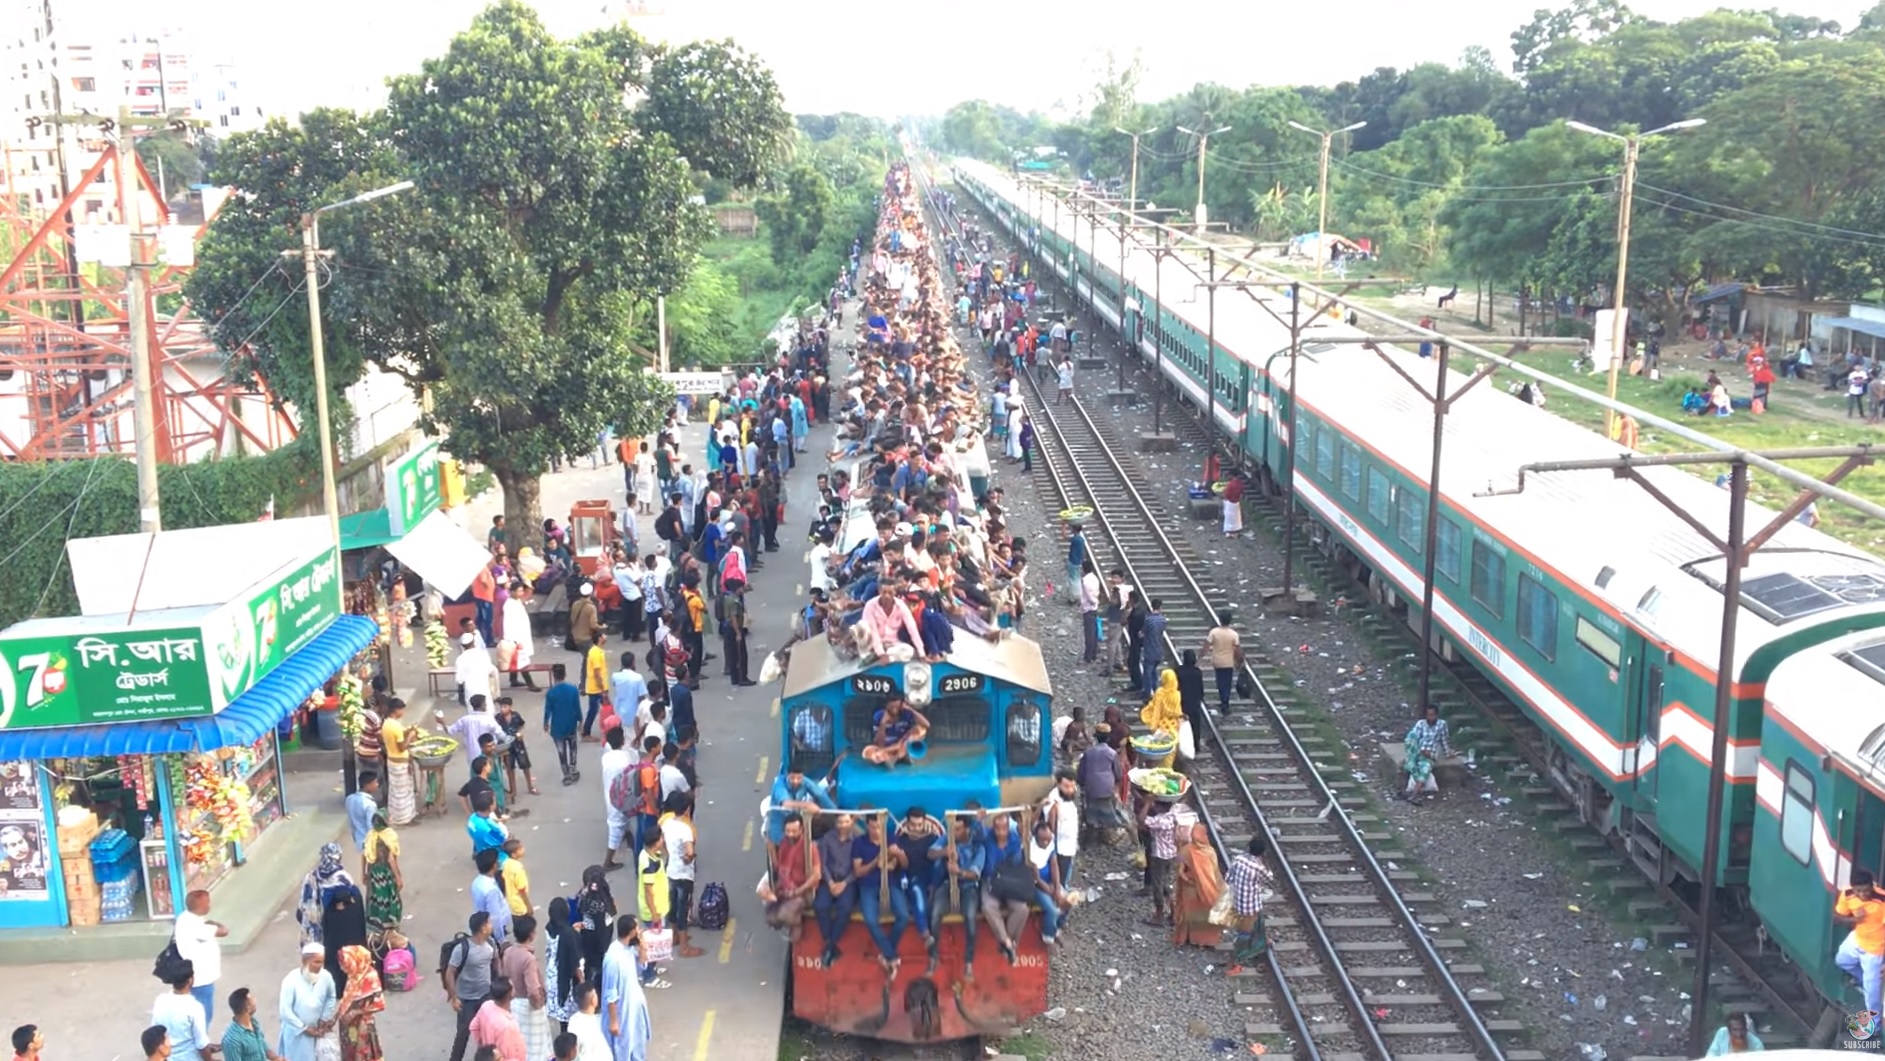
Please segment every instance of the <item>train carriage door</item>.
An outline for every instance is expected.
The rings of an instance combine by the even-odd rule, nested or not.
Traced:
[[[1624,673],[1621,677],[1629,702],[1630,731],[1637,735],[1632,781],[1638,796],[1637,805],[1646,809],[1655,807],[1657,773],[1655,765],[1661,742],[1661,724],[1664,705],[1664,689],[1667,658],[1663,650],[1632,629],[1625,633]]]

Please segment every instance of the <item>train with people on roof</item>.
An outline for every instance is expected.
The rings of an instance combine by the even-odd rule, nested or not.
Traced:
[[[962,918],[980,916],[978,899],[948,871],[959,851],[984,842],[980,832],[1003,815],[1016,836],[1025,837],[1040,805],[1054,785],[1052,689],[1039,643],[1015,635],[992,640],[962,635],[943,661],[898,661],[849,655],[822,636],[794,644],[785,667],[780,712],[781,774],[766,804],[769,842],[792,820],[803,837],[841,827],[875,839],[896,838],[913,819],[934,839],[921,907],[885,873],[872,894],[858,894],[832,948],[811,917],[790,947],[792,1013],[810,1023],[849,1034],[906,1042],[934,1042],[1003,1034],[1046,1009],[1050,956],[1037,909],[1005,922],[1011,944],[1005,947],[987,924],[972,932]],[[888,706],[894,714],[912,709],[924,724],[902,762],[878,762],[870,752],[881,744],[878,721]],[[925,947],[916,923],[889,944],[898,961],[888,976],[879,960],[883,915],[898,911],[889,931],[901,930],[907,918],[934,926],[933,945]]]
[[[1550,780],[1592,826],[1619,837],[1637,864],[1666,884],[1701,881],[1725,572],[1721,549],[1634,484],[1602,471],[1518,475],[1531,462],[1616,458],[1619,445],[1490,385],[1477,386],[1453,403],[1444,424],[1433,586],[1434,650],[1449,662],[1470,664],[1542,731]],[[1305,295],[1293,410],[1290,406],[1290,288],[1206,289],[1203,245],[1167,239],[1152,249],[1079,211],[1050,207],[1045,193],[979,161],[954,162],[954,183],[1035,254],[1185,401],[1206,413],[1220,440],[1275,493],[1294,467],[1294,492],[1313,544],[1364,581],[1376,602],[1420,629],[1434,417],[1430,400],[1406,382],[1435,378],[1430,351],[1353,343],[1365,333],[1329,311],[1314,314]],[[1729,744],[1718,887],[1730,934],[1762,934],[1796,966],[1803,996],[1847,1012],[1864,1000],[1835,958],[1848,929],[1833,912],[1857,868],[1885,879],[1885,562],[1800,522],[1783,523],[1744,566],[1727,725]],[[1675,467],[1640,467],[1634,471],[1705,527],[1726,528],[1729,492]],[[1750,534],[1776,514],[1749,502]]]

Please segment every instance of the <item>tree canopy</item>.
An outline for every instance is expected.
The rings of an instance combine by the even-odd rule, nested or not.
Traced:
[[[1197,143],[1177,128],[1231,127],[1210,139],[1205,176],[1210,217],[1263,239],[1280,239],[1312,230],[1317,216],[1317,139],[1287,126],[1292,119],[1315,130],[1367,124],[1334,140],[1328,223],[1336,232],[1371,239],[1389,269],[1442,278],[1491,280],[1548,296],[1605,297],[1614,278],[1619,143],[1569,130],[1567,119],[1625,134],[1699,117],[1707,124],[1642,141],[1632,229],[1630,297],[1678,311],[1701,281],[1737,280],[1791,286],[1811,295],[1859,298],[1877,290],[1885,270],[1885,135],[1869,117],[1885,110],[1885,2],[1873,7],[1850,32],[1831,21],[1775,11],[1717,10],[1673,23],[1647,19],[1615,0],[1574,0],[1563,8],[1542,10],[1513,32],[1510,75],[1483,49],[1471,49],[1456,63],[1378,69],[1333,86],[1234,88],[1207,83],[1150,104],[1135,98],[1136,73],[1108,67],[1092,97],[1102,102],[1083,120],[1060,124],[974,100],[954,106],[930,132],[945,149],[1005,162],[1050,144],[1074,176],[1124,184],[1133,145],[1115,127],[1158,130],[1139,141],[1139,197],[1167,206],[1188,207],[1197,197]]]
[[[211,177],[238,190],[206,237],[187,290],[239,367],[256,368],[300,410],[313,407],[305,312],[293,312],[302,270],[277,264],[279,252],[297,245],[299,219],[310,210],[398,180],[414,180],[415,190],[323,215],[321,285],[330,385],[338,396],[370,363],[401,376],[425,400],[427,431],[445,436],[448,451],[489,468],[501,484],[512,525],[529,526],[538,519],[537,478],[555,456],[587,452],[605,429],[638,434],[655,426],[670,395],[631,344],[659,295],[682,292],[713,226],[697,190],[710,181],[747,186],[766,173],[790,143],[791,123],[769,71],[730,42],[656,47],[622,25],[568,40],[554,38],[525,4],[503,0],[482,12],[442,55],[391,81],[387,106],[371,114],[323,110],[225,143]],[[716,294],[696,290],[696,304],[715,305]]]

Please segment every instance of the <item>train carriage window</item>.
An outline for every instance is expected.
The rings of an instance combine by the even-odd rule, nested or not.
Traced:
[[[1318,475],[1325,479],[1334,478],[1335,458],[1338,439],[1334,430],[1325,424],[1316,436],[1315,461],[1315,469]]]
[[[1370,466],[1367,470],[1367,508],[1369,516],[1377,523],[1384,526],[1388,524],[1390,516],[1391,494],[1391,484],[1384,472]]]
[[[1044,748],[1042,737],[1042,714],[1040,706],[1032,700],[1023,700],[1012,704],[1007,711],[1006,737],[1008,762],[1011,767],[1033,766],[1039,762]]]
[[[1785,789],[1780,817],[1780,838],[1783,849],[1805,866],[1812,860],[1812,837],[1815,818],[1815,787],[1813,777],[1791,759],[1787,764]]]
[[[1522,639],[1549,661],[1555,660],[1555,650],[1558,622],[1558,603],[1556,597],[1533,577],[1523,573],[1519,576],[1517,596],[1519,631]]]
[[[812,776],[821,776],[829,770],[835,758],[835,726],[831,708],[823,704],[809,704],[794,709],[791,724],[792,761]]]
[[[1471,598],[1496,618],[1503,618],[1504,606],[1505,558],[1493,550],[1486,542],[1475,541],[1472,548]]]
[[[1424,553],[1427,500],[1425,495],[1413,490],[1402,489],[1397,498],[1397,533],[1402,542],[1410,546],[1416,554]]]
[[[1604,662],[1613,670],[1621,670],[1622,645],[1615,638],[1582,616],[1577,616],[1575,624],[1575,637],[1578,644]]]
[[[1361,496],[1362,468],[1360,453],[1353,445],[1343,441],[1340,452],[1342,491],[1350,500],[1359,500]]]
[[[1462,534],[1458,525],[1443,515],[1437,522],[1435,567],[1437,572],[1455,583],[1459,582],[1462,553]]]

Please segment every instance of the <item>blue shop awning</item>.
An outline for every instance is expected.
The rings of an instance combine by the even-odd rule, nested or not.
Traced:
[[[1815,324],[1837,329],[1843,329],[1871,336],[1885,338],[1885,322],[1874,320],[1849,317],[1821,318]]]
[[[392,534],[389,510],[383,507],[344,516],[339,520],[342,550],[346,551],[376,547],[397,540],[398,536]]]
[[[366,616],[342,615],[305,646],[293,654],[220,712],[207,717],[54,728],[0,731],[0,761],[39,760],[62,757],[139,755],[198,752],[251,744],[274,728],[365,647],[377,635],[377,624]]]

